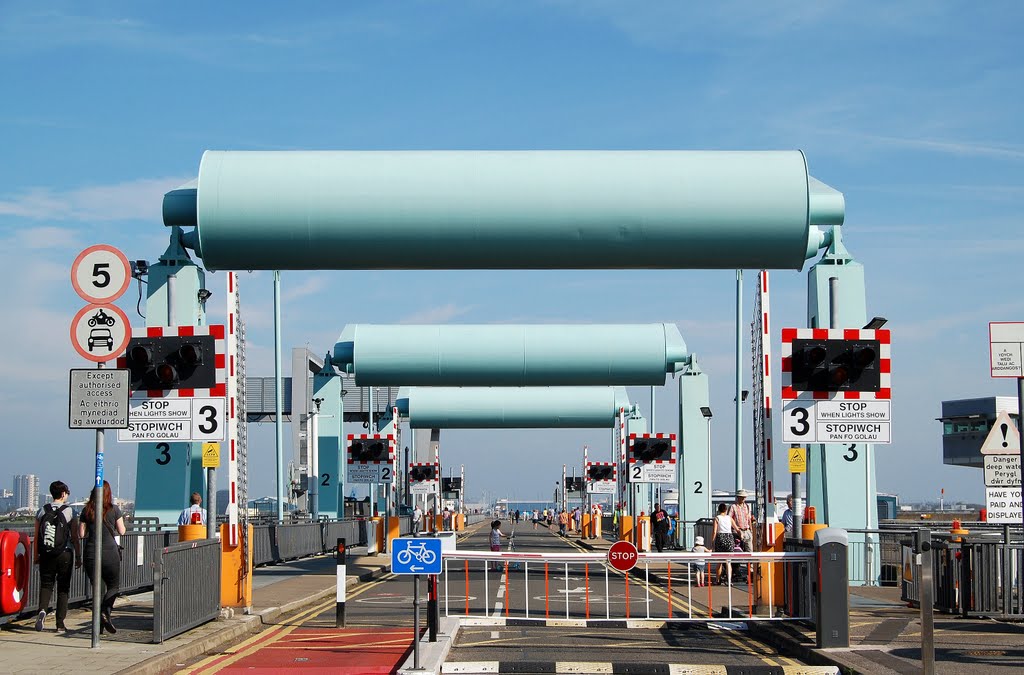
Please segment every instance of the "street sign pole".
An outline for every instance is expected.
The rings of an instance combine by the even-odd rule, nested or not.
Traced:
[[[1020,446],[1024,452],[1024,377],[1018,377],[1017,381],[1018,409],[1018,423],[1017,423]],[[1022,479],[1019,483],[1021,490],[1022,497],[1021,501],[1022,505],[1022,527],[1024,527],[1024,472],[1019,473]],[[1022,529],[1022,540],[1024,540],[1024,529]],[[1006,542],[1009,543],[1009,537]]]
[[[415,671],[420,669],[419,637],[420,630],[419,626],[420,622],[420,585],[419,587],[420,576],[416,573],[413,577],[413,596],[414,618],[414,633],[413,638],[414,660],[413,667]]]
[[[92,623],[91,648],[98,648],[100,640],[101,584],[103,524],[104,440],[104,429],[96,428],[95,447],[95,488],[93,496],[93,525],[94,561],[92,573]],[[98,362],[97,369],[104,369],[104,362]]]

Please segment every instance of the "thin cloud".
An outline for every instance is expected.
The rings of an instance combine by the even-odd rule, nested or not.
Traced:
[[[111,221],[122,220],[147,220],[160,219],[163,194],[192,178],[168,177],[166,178],[140,179],[115,184],[90,186],[63,191],[47,187],[35,187],[18,194],[0,199],[0,215],[39,220]]]
[[[453,303],[449,303],[439,307],[428,308],[405,317],[398,322],[402,324],[426,324],[445,323],[456,317],[461,316],[471,311],[475,307],[471,306],[460,307]]]
[[[283,300],[290,302],[298,300],[305,297],[318,294],[328,287],[328,279],[322,275],[316,275],[303,280],[300,284],[294,287],[289,287],[282,279],[282,286],[284,290],[282,293]]]

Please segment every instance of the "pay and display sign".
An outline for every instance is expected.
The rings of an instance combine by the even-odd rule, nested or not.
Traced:
[[[793,399],[785,402],[783,420],[783,441],[789,443],[858,443],[891,444],[891,400],[827,400]]]

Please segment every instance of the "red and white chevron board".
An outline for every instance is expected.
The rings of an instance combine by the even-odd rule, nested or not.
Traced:
[[[346,452],[348,457],[347,464],[360,464],[364,465],[375,464],[395,464],[396,442],[394,435],[370,434],[361,434],[357,435],[349,434],[347,440]],[[387,440],[389,448],[389,456],[387,460],[364,461],[356,462],[351,458],[351,447],[354,440]]]
[[[760,285],[759,287],[762,329],[762,333],[760,342],[763,355],[762,387],[764,431],[763,437],[764,469],[764,474],[766,478],[767,504],[774,504],[773,481],[774,472],[773,459],[772,430],[772,403],[771,398],[772,388],[770,314],[769,275],[768,270],[762,270],[759,275]]]
[[[818,400],[825,400],[834,398],[872,400],[891,400],[891,338],[889,329],[872,330],[868,329],[807,329],[785,328],[782,331],[781,358],[781,399],[786,400],[801,398],[812,398]],[[879,361],[880,387],[877,392],[844,391],[838,392],[797,392],[792,387],[792,346],[795,339],[832,340],[877,340],[879,344]]]
[[[133,338],[188,337],[209,335],[214,337],[215,352],[214,356],[215,376],[215,386],[210,388],[190,389],[183,388],[167,390],[146,390],[145,395],[149,398],[218,398],[227,396],[227,350],[225,336],[225,326],[221,324],[204,326],[178,326],[174,327],[154,326],[133,329]],[[117,357],[117,368],[127,368],[127,356]],[[141,395],[142,391],[133,391],[132,396]]]
[[[586,472],[587,480],[591,482],[613,482],[617,480],[617,468],[613,462],[588,462],[586,464]],[[589,467],[612,467],[612,477],[608,479],[604,479],[594,480],[589,478]]]
[[[229,502],[227,508],[229,531],[229,545],[233,547],[239,544],[239,494],[237,445],[239,436],[238,431],[238,412],[236,406],[238,391],[238,379],[235,371],[238,346],[238,338],[235,331],[236,323],[236,313],[239,303],[236,274],[229,271],[226,275],[226,314],[228,321],[226,335],[227,371],[228,421],[228,439],[229,451],[228,462]]]
[[[675,464],[677,452],[676,441],[676,436],[673,432],[668,434],[662,433],[654,434],[629,434],[629,447],[632,448],[634,439],[644,439],[651,438],[660,439],[665,438],[671,440],[671,446],[672,458],[669,460],[656,460],[645,462],[647,464]],[[629,456],[628,463],[632,464],[638,461],[635,457]]]

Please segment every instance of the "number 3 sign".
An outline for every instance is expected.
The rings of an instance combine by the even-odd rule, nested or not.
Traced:
[[[125,255],[119,250],[109,245],[99,244],[90,247],[81,252],[74,261],[71,271],[71,280],[77,294],[88,302],[96,304],[110,304],[119,298],[127,289],[131,280],[130,264]]]

